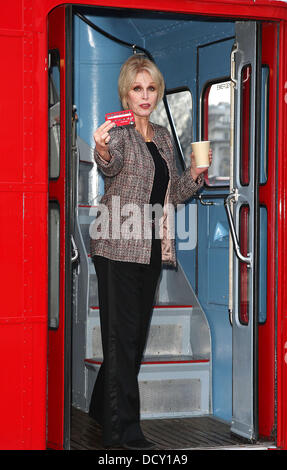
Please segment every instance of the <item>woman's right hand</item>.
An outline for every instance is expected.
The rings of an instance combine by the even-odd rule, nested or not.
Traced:
[[[111,157],[110,156],[108,146],[111,136],[110,138],[109,131],[116,125],[111,121],[107,120],[94,132],[93,136],[95,141],[96,147],[97,152],[99,153],[101,157],[107,161],[109,161]]]

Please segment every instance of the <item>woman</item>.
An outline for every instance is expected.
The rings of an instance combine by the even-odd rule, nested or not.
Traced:
[[[124,109],[132,109],[135,119],[135,126],[114,127],[113,122],[107,121],[94,132],[95,148],[95,160],[105,177],[105,193],[100,203],[101,212],[96,219],[94,231],[91,235],[91,251],[98,279],[100,317],[104,360],[97,377],[90,404],[90,413],[103,427],[103,439],[105,447],[119,445],[129,449],[150,449],[155,445],[145,439],[140,426],[140,408],[138,382],[137,378],[146,342],[153,306],[154,298],[163,262],[176,266],[175,246],[174,239],[170,235],[172,224],[172,214],[164,208],[183,203],[203,185],[202,168],[196,168],[193,155],[191,155],[191,166],[179,176],[176,169],[172,142],[168,131],[161,126],[151,123],[149,117],[164,94],[164,79],[155,64],[143,56],[133,55],[123,64],[119,78],[119,94]],[[163,208],[160,214],[150,211],[151,206]]]

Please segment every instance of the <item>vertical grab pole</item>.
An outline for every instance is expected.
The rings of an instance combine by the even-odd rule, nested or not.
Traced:
[[[231,56],[231,72],[230,95],[230,193],[233,189],[233,173],[234,151],[234,90],[237,84],[235,78],[235,54],[237,50],[237,44],[235,43],[232,49]],[[232,318],[233,302],[233,245],[231,231],[229,234],[229,295],[228,308],[229,320],[232,327],[233,322]],[[233,205],[231,208],[232,217],[233,215]]]

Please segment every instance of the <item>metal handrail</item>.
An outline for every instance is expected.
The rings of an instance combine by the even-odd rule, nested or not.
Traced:
[[[224,204],[226,211],[232,239],[235,253],[239,260],[249,265],[250,267],[252,264],[252,254],[248,252],[247,256],[245,256],[241,253],[238,239],[235,228],[234,222],[232,217],[230,203],[236,201],[238,196],[235,192],[231,192],[224,200]]]
[[[73,263],[77,260],[79,256],[79,252],[74,239],[73,235],[71,235],[71,240],[73,252],[73,254],[71,258],[72,263]]]

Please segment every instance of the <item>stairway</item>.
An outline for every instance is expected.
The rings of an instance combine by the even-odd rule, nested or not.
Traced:
[[[209,400],[210,378],[210,363],[208,358],[194,355],[190,341],[190,331],[192,320],[193,306],[165,306],[161,305],[154,308],[148,341],[139,376],[139,385],[141,401],[141,417],[145,419],[156,418],[185,417],[198,415],[209,414],[210,410]],[[91,308],[87,328],[88,333],[87,342],[87,356],[85,363],[87,370],[87,407],[89,402],[95,379],[102,361],[102,350],[100,340],[100,325],[98,308]]]

